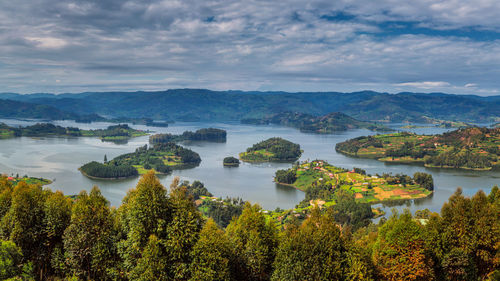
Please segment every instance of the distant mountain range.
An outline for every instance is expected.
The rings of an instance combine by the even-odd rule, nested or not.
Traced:
[[[176,89],[167,91],[145,92],[88,92],[76,94],[36,94],[24,95],[9,93],[0,93],[0,117],[13,117],[59,119],[66,119],[70,116],[97,116],[91,114],[96,114],[109,118],[127,117],[132,118],[149,118],[166,120],[189,121],[209,120],[214,121],[239,120],[249,118],[261,118],[281,112],[300,112],[316,116],[320,116],[335,112],[341,112],[359,120],[391,122],[425,122],[430,118],[445,120],[471,122],[485,122],[500,121],[500,96],[485,97],[470,95],[458,95],[438,93],[425,94],[421,93],[406,93],[393,94],[365,91],[349,93],[331,92],[301,92],[295,93],[277,92],[214,91],[203,89]],[[21,102],[16,105],[5,100]],[[16,110],[22,106],[23,110]],[[29,112],[32,107],[33,113]]]

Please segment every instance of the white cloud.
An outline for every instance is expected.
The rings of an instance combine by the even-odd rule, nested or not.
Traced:
[[[27,40],[35,44],[36,47],[47,49],[58,49],[64,47],[68,44],[66,40],[58,38],[50,37],[26,37]]]
[[[411,82],[399,83],[395,84],[396,86],[411,87],[426,89],[439,88],[446,87],[450,86],[450,83],[442,81],[423,81],[419,82]]]

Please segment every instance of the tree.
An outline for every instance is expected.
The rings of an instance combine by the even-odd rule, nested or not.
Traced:
[[[272,221],[267,221],[261,212],[261,208],[257,205],[252,205],[247,202],[241,215],[230,223],[226,229],[226,233],[235,248],[239,276],[248,280],[268,280],[272,272],[272,264],[275,256],[275,252],[277,245],[277,231]]]
[[[15,243],[11,241],[0,240],[0,279],[3,280],[14,277],[20,274],[22,269],[21,264],[22,256],[21,249],[15,245]]]
[[[229,240],[225,235],[224,231],[218,228],[215,222],[210,218],[201,230],[199,239],[193,248],[192,254],[193,260],[190,266],[191,281],[225,281],[233,280],[232,267],[233,267],[232,263],[234,258],[232,250],[232,246]]]
[[[320,209],[316,208],[311,212],[311,216],[304,221],[299,228],[290,227],[282,239],[277,251],[277,256],[274,265],[274,271],[272,276],[272,280],[345,280],[345,271],[347,267],[347,262],[346,249],[339,229],[330,216],[320,214]]]
[[[69,271],[73,275],[83,279],[94,280],[109,280],[111,277],[109,271],[114,267],[117,254],[115,244],[113,238],[113,222],[107,200],[101,195],[100,190],[94,186],[88,195],[84,190],[78,196],[72,210],[71,222],[64,233],[64,249],[66,253],[67,266]]]
[[[424,237],[424,228],[420,224],[413,220],[408,209],[404,213],[400,215],[395,211],[389,220],[380,228],[377,240],[374,246],[373,258],[384,280],[396,281],[397,280],[432,280],[434,276],[432,264],[430,257],[425,248]]]
[[[167,228],[167,238],[166,243],[169,261],[171,264],[172,275],[175,280],[189,280],[189,265],[192,259],[190,254],[193,247],[197,241],[199,233],[202,227],[203,221],[200,212],[195,208],[193,197],[188,191],[185,186],[179,186],[179,179],[177,176],[171,184],[170,199],[173,209],[173,214],[172,219]]]
[[[151,235],[143,251],[141,256],[137,262],[137,266],[132,269],[130,276],[130,280],[144,281],[159,280],[161,281],[166,280],[173,280],[170,276],[169,271],[170,265],[165,257],[166,255],[166,250],[162,243],[155,235]]]
[[[104,163],[105,165],[108,161],[107,160],[107,156],[105,153],[104,158],[103,164]]]
[[[123,259],[126,270],[130,271],[137,265],[137,261],[141,258],[143,250],[149,242],[153,234],[158,242],[153,241],[151,247],[158,247],[159,243],[163,243],[167,237],[167,228],[172,216],[172,208],[168,198],[166,189],[159,181],[156,177],[153,171],[144,175],[138,183],[135,189],[129,191],[127,195],[124,199],[119,211],[122,230],[126,238],[120,242],[120,254]]]

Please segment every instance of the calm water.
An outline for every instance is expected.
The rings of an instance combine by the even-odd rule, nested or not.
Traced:
[[[275,136],[279,136],[300,144],[304,151],[301,160],[323,159],[337,166],[348,168],[359,167],[372,174],[386,172],[412,174],[418,171],[424,171],[433,175],[435,183],[435,192],[433,196],[408,206],[413,210],[427,208],[433,211],[439,211],[442,205],[460,185],[466,195],[472,195],[480,189],[489,192],[492,186],[500,184],[500,171],[467,171],[447,169],[432,169],[419,166],[388,164],[374,160],[352,158],[336,153],[334,149],[336,143],[350,138],[374,133],[366,130],[357,130],[331,135],[304,134],[295,129],[275,126],[263,126],[243,125],[235,123],[176,123],[167,128],[159,128],[130,125],[135,128],[160,132],[181,133],[186,130],[195,130],[200,128],[213,127],[224,129],[228,132],[227,143],[214,143],[202,142],[181,144],[199,153],[202,159],[201,166],[192,169],[175,171],[170,175],[161,177],[161,182],[168,187],[173,177],[178,176],[183,180],[200,180],[216,196],[241,197],[254,203],[258,203],[266,209],[293,207],[304,198],[304,193],[293,188],[277,186],[272,181],[276,169],[288,168],[292,164],[278,163],[248,164],[243,162],[238,168],[223,168],[222,159],[227,156],[236,156],[254,143]],[[138,178],[119,181],[92,180],[81,175],[77,168],[91,160],[102,161],[105,155],[110,159],[124,153],[132,152],[138,147],[148,143],[148,137],[134,138],[126,144],[117,144],[102,142],[96,138],[23,138],[0,140],[0,172],[24,174],[56,180],[49,186],[55,190],[61,190],[66,194],[76,194],[82,189],[88,190],[94,185],[99,186],[112,205],[118,206],[128,190],[136,185]],[[105,123],[81,124],[67,121],[54,122],[63,126],[74,126],[82,128],[104,128],[111,124]],[[442,133],[446,129],[434,128],[418,128],[410,131],[429,134]],[[14,120],[0,120],[10,125],[26,125],[34,122]],[[383,207],[388,211],[392,207]]]

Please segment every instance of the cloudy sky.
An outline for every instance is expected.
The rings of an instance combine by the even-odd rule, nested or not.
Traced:
[[[171,88],[193,88],[258,90],[313,91],[354,91],[368,89],[393,93],[403,91],[434,92],[438,91],[461,94],[500,95],[500,0],[414,0],[258,1],[208,0],[204,1],[118,0],[18,0],[14,1],[0,1],[0,92],[30,93],[35,92],[69,92],[123,90],[159,90]]]

